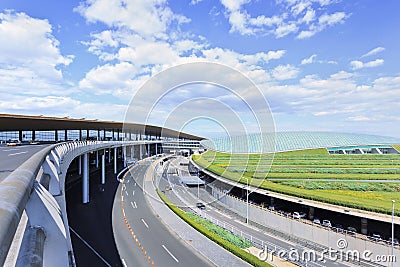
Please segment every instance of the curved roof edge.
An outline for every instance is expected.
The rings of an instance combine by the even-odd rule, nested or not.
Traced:
[[[181,132],[174,130],[157,126],[134,123],[127,123],[112,121],[92,120],[88,120],[84,118],[57,117],[39,116],[8,114],[0,114],[0,131],[28,131],[33,130],[37,131],[60,130],[100,130],[107,129],[105,130],[118,129],[129,129],[134,133],[136,132],[149,135],[155,135],[159,136],[161,135],[167,137],[177,137],[189,139],[200,140],[204,139],[204,138],[190,134]]]
[[[350,146],[373,145],[385,145],[400,144],[400,138],[375,135],[346,133],[324,132],[276,132],[278,133],[256,134],[251,134],[244,136],[226,137],[200,141],[201,143],[207,149],[220,152],[237,153],[269,153],[321,148],[341,147]]]

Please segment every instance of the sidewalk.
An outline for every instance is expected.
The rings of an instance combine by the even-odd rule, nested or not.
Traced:
[[[251,266],[251,265],[224,249],[200,233],[185,222],[165,205],[163,201],[159,197],[155,189],[153,182],[153,172],[158,161],[151,164],[145,178],[144,185],[144,190],[146,194],[146,198],[153,210],[170,230],[178,235],[182,240],[196,251],[201,254],[206,258],[208,258],[211,262],[217,266],[235,266],[239,267],[246,266]]]

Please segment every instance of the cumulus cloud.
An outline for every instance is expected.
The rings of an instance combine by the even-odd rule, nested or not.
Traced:
[[[188,18],[182,15],[173,13],[171,9],[167,5],[167,0],[150,0],[146,1],[134,0],[128,0],[123,2],[123,4],[116,0],[90,0],[92,1],[82,2],[74,10],[79,13],[89,21],[93,23],[98,22],[102,22],[109,26],[129,29],[143,36],[163,38],[167,38],[166,34],[169,26],[173,23],[182,24],[190,21]]]
[[[294,33],[298,33],[296,38],[301,39],[309,38],[317,33],[322,31],[327,28],[344,22],[349,15],[344,12],[337,12],[329,14],[325,11],[327,6],[334,3],[336,1],[322,0],[291,0],[287,1],[281,0],[276,1],[277,9],[282,6],[283,10],[279,13],[268,17],[264,14],[259,14],[254,17],[246,6],[252,1],[248,0],[232,1],[234,0],[220,0],[226,11],[226,16],[231,26],[230,32],[234,33],[238,33],[242,35],[272,34],[277,38],[281,38]]]
[[[326,14],[326,13],[322,15],[318,18],[318,22],[311,24],[309,28],[306,30],[302,30],[297,36],[298,39],[304,39],[309,38],[329,27],[333,26],[337,24],[343,24],[348,16],[345,12],[337,12],[330,14]]]
[[[273,69],[272,73],[273,77],[277,80],[286,80],[296,78],[300,71],[299,69],[289,64],[285,65],[280,65]]]
[[[384,60],[382,59],[378,59],[371,61],[367,62],[363,62],[358,60],[351,61],[350,64],[353,70],[356,70],[364,68],[376,67],[384,64]]]
[[[62,55],[59,48],[59,42],[52,34],[52,27],[47,20],[33,18],[24,13],[16,13],[12,11],[7,11],[4,13],[0,13],[0,39],[5,41],[0,42],[0,88],[7,90],[14,90],[14,93],[35,94],[47,94],[51,91],[56,91],[66,84],[64,80],[61,68],[70,64],[74,57],[71,55]]]

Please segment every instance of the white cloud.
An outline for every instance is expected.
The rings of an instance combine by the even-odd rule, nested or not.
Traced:
[[[300,71],[299,69],[289,64],[285,65],[280,65],[273,69],[272,73],[273,77],[277,80],[286,80],[296,78]]]
[[[361,56],[361,58],[371,56],[381,52],[385,50],[385,48],[383,47],[378,47],[376,48],[375,48],[371,50],[365,54]]]
[[[290,1],[280,0],[276,1],[276,5],[284,7],[284,11],[278,14],[275,14],[269,17],[264,14],[253,16],[250,11],[246,8],[246,4],[250,3],[250,0],[243,0],[239,1],[229,0],[220,0],[226,10],[225,14],[231,26],[230,32],[245,35],[274,34],[276,38],[281,38],[293,33],[301,32],[297,34],[297,39],[302,39],[309,38],[317,33],[322,31],[328,27],[335,26],[333,25],[343,23],[348,16],[345,12],[336,12],[331,14],[323,13],[326,8],[324,7],[331,4],[335,1],[323,0],[288,0]]]
[[[315,54],[312,55],[308,58],[306,58],[301,61],[301,65],[303,65],[310,64],[315,62],[315,58],[318,56]]]
[[[0,90],[13,90],[14,93],[41,95],[45,95],[54,92],[63,94],[67,92],[60,88],[64,86],[70,87],[64,79],[61,68],[70,64],[74,57],[71,55],[67,56],[63,56],[59,49],[59,41],[52,34],[52,27],[47,20],[36,19],[29,16],[24,13],[15,13],[11,11],[7,11],[4,13],[0,13],[0,41],[0,60]]]
[[[375,59],[377,60],[370,61],[365,63],[361,61],[357,60],[351,61],[350,64],[353,70],[361,69],[363,68],[376,67],[384,64],[384,60],[382,59]]]
[[[307,24],[308,24],[315,20],[315,10],[314,10],[310,8],[308,9],[307,10],[305,14],[301,20],[301,22],[303,22]]]
[[[356,115],[358,116],[349,116],[347,119],[347,120],[352,121],[369,121],[374,120],[369,117],[364,116],[360,115]]]
[[[167,5],[167,0],[150,0],[146,1],[134,0],[125,0],[122,5],[119,0],[92,0],[88,2],[81,2],[79,6],[74,10],[82,15],[90,22],[101,22],[111,27],[123,27],[133,31],[143,36],[163,38],[167,38],[167,28],[174,22],[180,24],[189,22],[189,19],[181,15],[173,13]]]
[[[326,14],[326,13],[322,15],[318,18],[318,22],[310,25],[310,26],[307,30],[303,30],[297,35],[297,39],[304,39],[309,38],[316,34],[316,33],[320,32],[329,27],[331,27],[337,24],[343,24],[348,16],[345,12],[337,12],[330,14]]]
[[[299,31],[298,30],[298,28],[296,24],[294,23],[291,23],[287,24],[282,24],[277,27],[274,31],[275,36],[278,38],[284,37],[285,36],[291,33]]]

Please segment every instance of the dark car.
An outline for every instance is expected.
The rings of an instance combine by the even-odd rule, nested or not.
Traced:
[[[199,202],[197,204],[196,202],[196,207],[202,210],[206,209],[206,207],[203,203]]]

